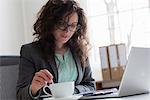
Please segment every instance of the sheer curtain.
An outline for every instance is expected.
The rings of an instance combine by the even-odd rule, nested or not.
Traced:
[[[99,51],[98,47],[112,44],[125,43],[127,48],[127,55],[129,54],[130,48],[131,46],[135,46],[150,47],[150,0],[78,0],[81,5],[85,10],[88,17],[88,29],[90,40],[92,47],[90,55],[90,63],[93,71],[93,75],[97,81],[102,80],[101,73],[101,67],[99,55]]]

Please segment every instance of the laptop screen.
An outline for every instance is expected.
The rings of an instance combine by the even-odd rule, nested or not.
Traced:
[[[150,65],[149,63],[150,59],[149,60],[150,56],[150,48],[133,47],[132,47],[129,55],[125,71],[119,88],[119,96],[123,96],[137,94],[143,93],[149,91],[149,82],[148,78],[150,71],[149,69]]]

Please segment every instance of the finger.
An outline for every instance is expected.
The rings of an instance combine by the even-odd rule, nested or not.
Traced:
[[[44,72],[43,73],[47,75],[47,77],[50,77],[48,78],[53,79],[53,75],[46,69],[40,71]]]
[[[44,77],[39,76],[35,76],[33,80],[36,81],[41,82],[39,83],[43,85],[44,83],[44,85],[48,83],[42,78]]]
[[[46,74],[41,71],[40,71],[36,73],[35,74],[35,75],[42,78],[46,81],[47,81],[47,82],[51,80]]]
[[[46,69],[44,69],[43,72],[47,75],[48,75],[49,78],[51,78],[49,82],[47,83],[54,83],[53,80],[53,75]]]
[[[36,79],[31,83],[33,83],[41,87],[42,87],[47,84],[44,83],[46,82],[43,82],[39,80],[36,80]]]

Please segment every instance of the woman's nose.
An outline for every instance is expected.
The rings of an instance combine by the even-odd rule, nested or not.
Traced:
[[[67,28],[66,26],[65,31],[66,33],[71,32],[68,26]]]

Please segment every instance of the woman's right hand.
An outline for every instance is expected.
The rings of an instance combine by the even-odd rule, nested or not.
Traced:
[[[31,89],[32,95],[36,95],[36,94],[38,91],[40,89],[48,83],[53,83],[53,75],[46,69],[42,69],[44,70],[40,70],[39,72],[36,72],[33,78],[31,85]]]

